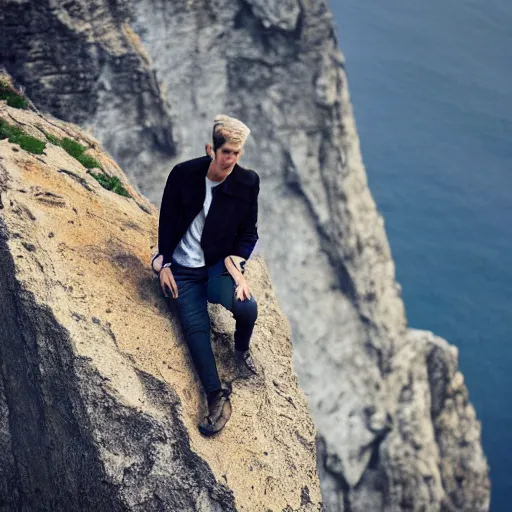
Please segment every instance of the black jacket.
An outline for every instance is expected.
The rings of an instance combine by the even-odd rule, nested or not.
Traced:
[[[206,265],[210,265],[229,255],[236,255],[248,260],[258,239],[257,226],[259,182],[259,177],[256,172],[244,168],[236,164],[232,171],[222,183],[212,189],[213,196],[201,239]],[[211,161],[210,157],[206,156],[177,164],[170,173],[165,187],[160,211],[158,241],[159,251],[164,257],[164,263],[170,262],[173,252],[190,225],[202,208],[206,193],[205,178]]]

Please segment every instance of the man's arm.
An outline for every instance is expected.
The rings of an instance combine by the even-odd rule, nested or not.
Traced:
[[[163,257],[162,265],[171,261],[173,248],[172,246],[172,232],[177,222],[181,205],[181,199],[179,191],[179,177],[180,171],[179,166],[175,166],[168,177],[164,191],[160,210],[158,236],[158,244],[159,252]]]
[[[241,222],[236,236],[232,255],[240,257],[247,260],[250,256],[254,248],[259,237],[257,229],[258,211],[258,200],[260,179],[258,175],[254,173],[256,177],[256,183],[254,187],[251,203],[249,210]]]

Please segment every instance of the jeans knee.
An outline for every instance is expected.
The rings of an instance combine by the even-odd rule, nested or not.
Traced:
[[[256,301],[253,296],[250,300],[240,301],[234,301],[236,302],[233,313],[236,321],[242,321],[245,323],[252,324],[256,321],[258,314],[258,309]]]

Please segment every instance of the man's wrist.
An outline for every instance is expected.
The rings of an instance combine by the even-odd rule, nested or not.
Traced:
[[[230,261],[233,266],[239,273],[243,273],[246,262],[247,261],[243,258],[237,255],[230,255],[225,258],[225,262]]]
[[[151,259],[151,267],[153,274],[154,277],[158,276],[161,270],[161,263],[158,262],[157,261],[160,257],[163,261],[163,256],[159,253],[158,252],[154,254],[153,255]],[[157,264],[155,269],[155,267],[155,262],[157,262]]]

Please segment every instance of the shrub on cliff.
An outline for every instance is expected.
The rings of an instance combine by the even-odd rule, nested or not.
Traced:
[[[11,86],[7,80],[0,78],[0,100],[6,100],[8,105],[14,108],[18,108],[25,109],[28,107],[28,103],[26,99],[22,94],[18,92]]]
[[[8,123],[4,120],[0,118],[0,140],[7,138],[10,143],[17,144],[24,150],[34,154],[42,154],[46,146],[45,142],[25,134],[22,129]]]

